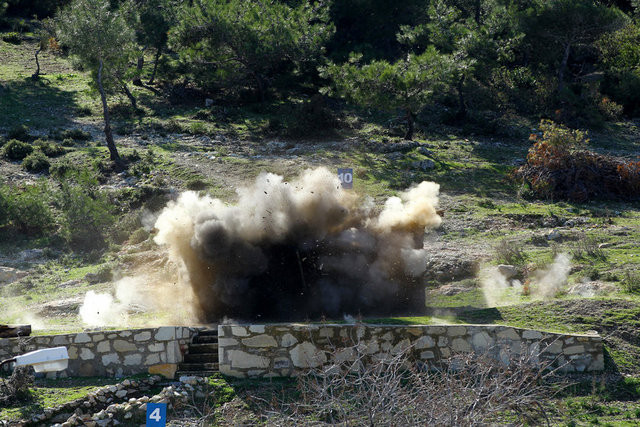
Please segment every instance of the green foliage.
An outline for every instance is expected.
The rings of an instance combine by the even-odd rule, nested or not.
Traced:
[[[150,235],[150,233],[143,228],[139,228],[133,232],[129,238],[129,243],[135,245],[140,243],[148,239]]]
[[[357,64],[361,57],[353,56],[349,63],[343,65],[331,64],[323,69],[323,76],[330,79],[333,87],[328,92],[336,94],[358,105],[389,111],[402,110],[410,123],[406,138],[411,139],[413,133],[412,122],[416,112],[426,104],[430,102],[435,92],[446,90],[450,84],[458,65],[453,57],[439,53],[433,46],[421,54],[408,54],[405,59],[392,63],[385,61],[374,61],[365,65]]]
[[[14,139],[12,139],[4,145],[3,150],[3,156],[8,159],[13,160],[21,160],[23,159],[33,152],[34,148],[31,144]]]
[[[57,9],[64,6],[69,3],[69,0],[8,0],[8,8],[7,13],[15,16],[19,16],[27,18],[31,18],[35,15],[39,18],[43,18],[51,16],[55,13]]]
[[[629,293],[636,293],[636,294],[640,293],[640,272],[636,271],[626,270],[622,281],[622,285],[624,290]]]
[[[538,128],[542,135],[539,139],[537,136],[533,139],[540,143],[545,144],[551,147],[562,150],[567,151],[584,148],[589,143],[589,139],[587,139],[587,133],[577,129],[573,130],[561,124],[558,124],[550,120],[542,119]]]
[[[22,163],[22,167],[29,172],[48,172],[50,165],[47,157],[41,150],[37,149],[29,155],[25,157]]]
[[[12,44],[21,44],[22,40],[22,36],[19,33],[15,32],[10,32],[2,35],[2,40],[5,42]]]
[[[206,90],[226,85],[252,84],[262,100],[270,83],[278,75],[291,75],[309,63],[314,64],[319,62],[324,46],[334,27],[328,22],[327,8],[320,3],[316,4],[301,2],[295,7],[282,2],[260,2],[237,0],[202,0],[184,8],[170,37],[170,45],[178,52],[188,74]]]
[[[77,250],[97,250],[104,249],[107,245],[105,234],[109,226],[113,224],[115,219],[111,212],[112,205],[107,195],[99,190],[97,180],[86,171],[81,171],[74,174],[67,174],[61,183],[59,192],[56,196],[56,201],[64,219],[64,228],[62,232],[72,249]]]
[[[58,140],[72,139],[76,141],[89,141],[91,138],[91,134],[87,131],[83,131],[82,129],[75,128],[71,129],[67,129],[61,130],[58,129],[50,133],[49,136],[50,138]]]
[[[497,262],[513,265],[523,265],[527,258],[527,254],[524,252],[522,244],[514,240],[504,239],[497,244],[494,248]]]
[[[65,151],[63,147],[59,145],[52,141],[38,139],[32,143],[34,147],[35,147],[43,153],[48,157],[56,157],[61,155],[65,153]]]
[[[114,91],[122,82],[129,67],[129,62],[134,54],[134,32],[127,20],[128,9],[123,8],[113,9],[109,2],[97,2],[89,0],[75,0],[56,16],[57,33],[62,45],[67,47],[80,66],[91,71],[93,78],[94,85],[97,85],[98,74],[101,64],[103,65],[102,74],[104,84],[107,90]]]
[[[13,230],[19,233],[29,236],[39,236],[54,231],[56,227],[55,216],[49,204],[50,200],[50,190],[47,184],[43,181],[36,184],[22,187],[6,186],[0,187],[0,226],[5,225],[5,229]]]
[[[31,137],[29,133],[29,128],[25,125],[18,125],[11,128],[8,133],[7,136],[8,139],[16,139],[20,141],[27,142],[31,140]]]

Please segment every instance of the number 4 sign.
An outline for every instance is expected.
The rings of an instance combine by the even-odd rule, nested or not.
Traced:
[[[147,403],[146,420],[146,426],[157,426],[166,427],[166,415],[167,407],[166,403]]]
[[[338,176],[341,183],[343,189],[352,189],[353,187],[353,169],[351,168],[338,168]]]

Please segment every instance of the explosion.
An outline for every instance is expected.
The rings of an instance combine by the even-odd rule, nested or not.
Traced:
[[[423,182],[396,197],[389,198],[377,215],[371,200],[361,200],[353,193],[342,188],[337,176],[324,168],[305,171],[296,181],[286,182],[283,177],[269,173],[261,173],[252,185],[238,190],[238,201],[233,206],[214,198],[186,191],[161,212],[155,224],[158,231],[154,241],[168,249],[169,257],[180,270],[182,281],[189,285],[196,316],[202,322],[216,321],[224,317],[270,320],[283,319],[307,319],[348,314],[377,314],[414,312],[424,307],[424,290],[419,280],[427,265],[427,252],[423,247],[424,229],[438,227],[441,219],[436,212],[439,184]]]

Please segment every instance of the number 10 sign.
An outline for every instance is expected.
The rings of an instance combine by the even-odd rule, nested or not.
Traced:
[[[353,169],[351,168],[338,168],[338,176],[341,183],[343,189],[352,189],[353,187]]]

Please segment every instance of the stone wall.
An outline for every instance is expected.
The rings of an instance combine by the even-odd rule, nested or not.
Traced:
[[[218,326],[220,371],[224,374],[237,377],[262,377],[293,376],[307,369],[327,365],[337,360],[347,360],[355,357],[355,352],[348,349],[357,345],[360,352],[374,359],[408,349],[416,359],[429,363],[448,358],[455,353],[473,352],[480,353],[486,352],[506,363],[514,355],[526,351],[550,362],[566,371],[598,371],[604,368],[602,338],[597,335],[566,335],[502,326],[471,325],[405,326],[371,325],[320,325],[274,324],[270,325],[222,325]]]
[[[148,329],[87,332],[71,334],[0,339],[0,361],[28,352],[41,349],[62,346],[67,347],[70,358],[68,368],[64,371],[57,373],[57,377],[76,376],[120,376],[144,373],[160,374],[172,378],[177,368],[177,364],[183,361],[183,353],[197,329],[172,326]],[[54,377],[55,373],[49,375]]]

